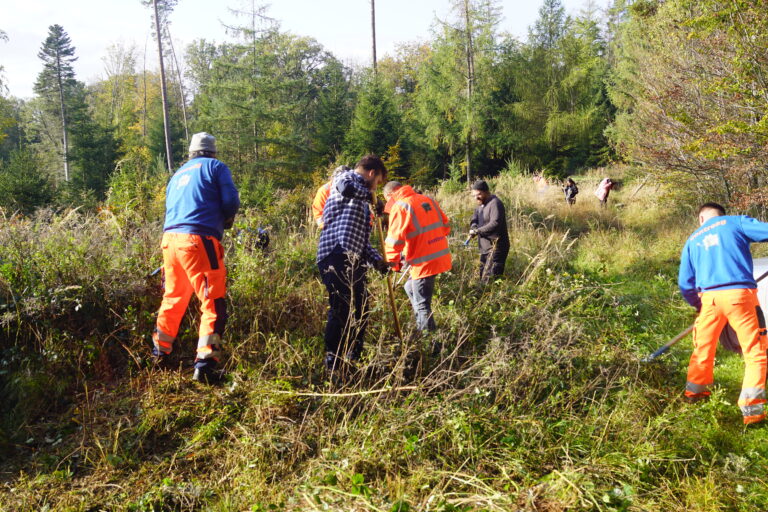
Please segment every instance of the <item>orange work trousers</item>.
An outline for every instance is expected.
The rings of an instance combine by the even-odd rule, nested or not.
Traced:
[[[223,248],[216,237],[177,233],[164,233],[162,241],[164,282],[165,287],[163,299],[159,311],[153,340],[157,351],[166,354],[171,352],[182,319],[193,293],[197,296],[201,303],[201,316],[196,361],[212,359],[218,362],[222,343],[221,339],[227,318],[225,297],[226,289],[226,271],[223,259]]]
[[[713,382],[713,366],[719,336],[726,323],[729,323],[736,333],[743,352],[745,371],[738,404],[742,412],[745,425],[765,419],[766,347],[766,326],[764,317],[758,301],[756,289],[729,289],[725,290],[708,291],[701,294],[702,309],[696,320],[693,335],[693,352],[690,359],[685,395],[692,398],[710,395],[709,387]]]

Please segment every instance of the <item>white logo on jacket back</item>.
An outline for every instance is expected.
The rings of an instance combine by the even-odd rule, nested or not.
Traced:
[[[719,246],[719,234],[709,234],[702,239],[702,244],[707,251],[710,247]]]
[[[177,181],[176,189],[178,190],[179,189],[186,186],[191,180],[191,175],[187,174],[181,176]]]

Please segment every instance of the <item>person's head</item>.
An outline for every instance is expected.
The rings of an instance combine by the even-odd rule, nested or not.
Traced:
[[[480,204],[484,204],[490,197],[490,190],[488,184],[483,180],[478,180],[473,183],[471,187],[471,192],[474,199]]]
[[[371,154],[365,156],[356,164],[355,171],[363,177],[369,189],[374,190],[387,179],[387,170],[382,161],[378,156]]]
[[[566,180],[566,184],[569,185],[575,185],[575,184],[574,180],[570,177],[569,176]]]
[[[700,225],[710,219],[714,217],[726,215],[726,212],[724,207],[717,203],[711,202],[702,204],[699,208],[698,213],[698,218]]]
[[[216,142],[215,137],[205,132],[201,132],[193,135],[189,147],[189,158],[206,157],[215,158],[217,153]]]
[[[388,200],[394,192],[402,187],[401,183],[397,181],[389,181],[383,188],[383,192],[384,198]]]

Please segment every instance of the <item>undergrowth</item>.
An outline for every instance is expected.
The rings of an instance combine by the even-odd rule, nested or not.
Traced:
[[[684,340],[662,361],[647,365],[639,360],[684,328],[694,318],[675,291],[678,252],[694,221],[662,207],[655,190],[639,189],[631,181],[611,195],[611,206],[601,211],[589,193],[602,175],[575,177],[582,191],[573,207],[566,206],[557,187],[539,188],[523,176],[503,175],[491,184],[506,203],[512,244],[504,278],[484,288],[476,285],[477,250],[462,246],[473,205],[468,194],[447,187],[434,193],[452,220],[453,271],[439,277],[434,308],[439,331],[423,338],[413,333],[410,308],[401,287],[396,292],[405,339],[394,336],[383,278],[370,274],[372,316],[361,373],[343,383],[330,383],[321,365],[326,296],[314,264],[317,235],[305,210],[311,191],[281,192],[268,210],[245,212],[225,238],[229,276],[228,379],[221,387],[203,387],[189,380],[198,316],[193,307],[183,322],[174,358],[179,370],[157,371],[148,363],[149,339],[161,293],[159,277],[149,275],[159,264],[160,222],[116,209],[94,213],[41,211],[31,218],[5,217],[0,226],[0,330],[3,339],[0,384],[5,399],[2,417],[0,510],[77,510],[176,511],[199,510],[552,511],[575,510],[628,511],[765,510],[768,506],[765,428],[743,429],[736,404],[742,360],[726,355],[715,370],[719,385],[708,404],[691,406],[680,400],[689,347]],[[258,227],[270,227],[271,246],[260,251],[254,234]],[[431,351],[434,342],[443,343],[440,355]]]

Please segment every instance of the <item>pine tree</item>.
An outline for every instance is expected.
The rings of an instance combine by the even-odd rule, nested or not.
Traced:
[[[5,89],[5,84],[3,80],[3,74],[4,68],[1,64],[0,67],[0,93],[2,93]],[[4,42],[8,41],[8,38],[7,33],[0,29],[0,42]]]
[[[13,150],[7,162],[0,160],[0,205],[10,211],[20,211],[26,214],[31,213],[36,208],[50,203],[53,198],[53,192],[50,182],[44,174],[40,172],[39,162],[31,150]]]
[[[485,90],[495,51],[496,26],[501,18],[497,0],[451,0],[454,19],[450,22],[441,22],[440,30],[432,47],[432,54],[428,62],[422,68],[419,79],[420,83],[416,102],[420,117],[425,126],[426,135],[433,149],[446,151],[452,160],[463,156],[466,176],[470,181],[473,177],[472,166],[473,155],[484,151],[483,142],[477,135],[485,109],[478,91]]]
[[[397,144],[401,128],[401,120],[390,91],[375,77],[371,77],[367,81],[359,95],[352,119],[351,127],[346,137],[346,147],[348,152],[355,156],[361,156],[367,153],[383,155],[393,146]]]
[[[69,162],[69,129],[66,104],[75,83],[75,75],[72,65],[78,58],[74,56],[75,50],[68,35],[60,25],[56,24],[49,27],[49,34],[42,46],[38,56],[44,63],[43,71],[38,75],[34,88],[35,92],[42,97],[49,108],[57,108],[60,118],[62,134],[62,151],[65,181],[69,181],[70,177]]]

